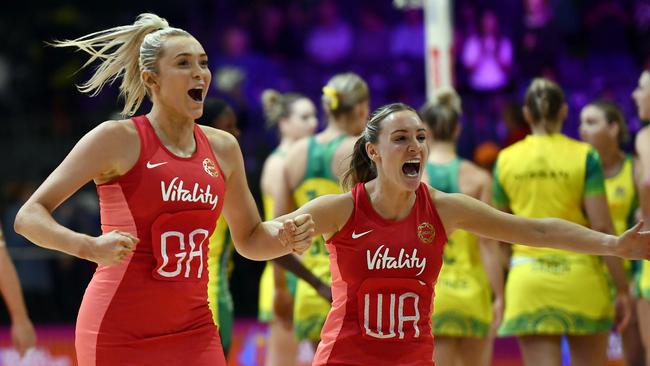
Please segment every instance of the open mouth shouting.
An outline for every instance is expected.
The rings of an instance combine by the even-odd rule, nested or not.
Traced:
[[[195,102],[202,103],[203,101],[203,89],[201,88],[192,88],[194,89],[190,89],[187,93],[191,99],[195,101]]]
[[[405,162],[402,167],[402,172],[408,177],[418,177],[420,171],[421,161],[418,157],[418,159],[412,159]]]

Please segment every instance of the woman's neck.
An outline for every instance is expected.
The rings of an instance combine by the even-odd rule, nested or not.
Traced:
[[[549,135],[557,133],[561,132],[562,123],[557,123],[557,125],[551,128],[547,127],[550,125],[547,123],[545,123],[541,122],[543,123],[534,124],[530,124],[531,131],[532,135]]]
[[[375,211],[382,217],[389,220],[399,220],[408,216],[412,209],[415,202],[416,192],[405,190],[385,181],[380,178],[377,178],[366,184],[366,187],[370,201]]]
[[[433,163],[444,164],[454,160],[457,156],[455,143],[452,141],[443,141],[435,140],[430,144],[429,151],[429,161]]]
[[[625,158],[625,154],[616,146],[611,146],[598,149],[598,150],[603,166],[605,177],[611,177],[616,175],[620,170],[622,164]]]
[[[174,154],[181,157],[188,157],[192,155],[196,149],[196,142],[194,138],[194,121],[183,118],[176,117],[158,108],[154,106],[147,116],[153,127],[158,137],[165,147]]]

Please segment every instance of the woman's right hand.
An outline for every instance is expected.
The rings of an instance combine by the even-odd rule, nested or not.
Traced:
[[[115,230],[92,239],[91,243],[87,249],[88,251],[86,258],[87,259],[103,266],[109,266],[119,264],[134,250],[136,245],[140,240],[129,233],[116,230]]]

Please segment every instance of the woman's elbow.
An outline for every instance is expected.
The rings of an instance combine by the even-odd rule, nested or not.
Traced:
[[[28,221],[29,221],[28,217],[27,208],[27,203],[21,207],[16,215],[13,225],[14,231],[20,235],[24,236],[28,226]]]

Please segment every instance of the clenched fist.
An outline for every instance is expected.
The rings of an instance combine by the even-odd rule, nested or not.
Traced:
[[[277,235],[282,244],[286,247],[291,248],[293,252],[301,254],[307,250],[311,244],[311,240],[314,234],[315,225],[310,214],[303,214],[290,219],[283,222],[283,226],[279,230]]]
[[[93,239],[89,248],[88,249],[88,259],[102,266],[109,266],[121,263],[134,249],[139,240],[131,234],[126,232],[114,230]]]

